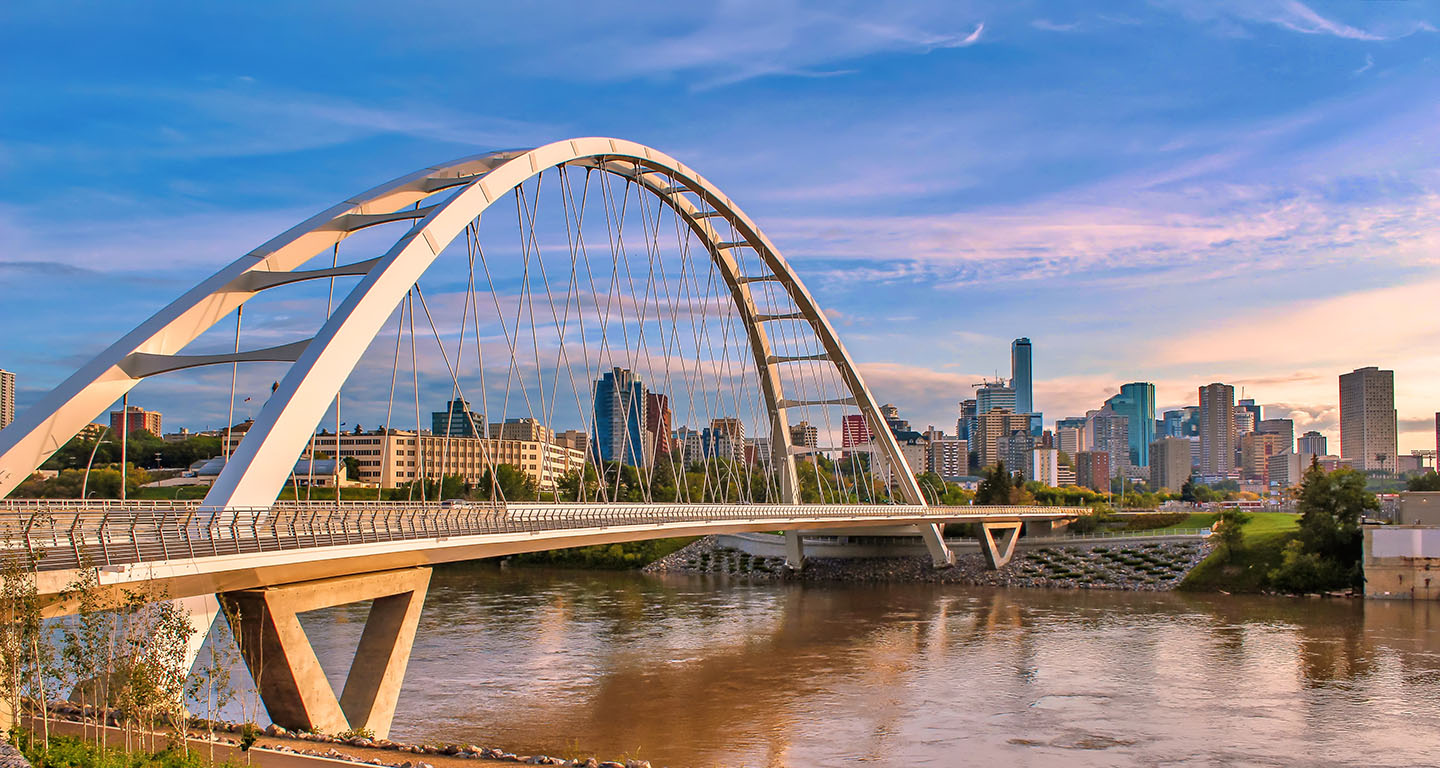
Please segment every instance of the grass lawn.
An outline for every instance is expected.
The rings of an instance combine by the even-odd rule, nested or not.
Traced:
[[[1243,527],[1243,547],[1232,558],[1218,548],[1188,574],[1179,587],[1185,590],[1200,591],[1255,592],[1264,589],[1267,585],[1269,571],[1279,566],[1284,546],[1293,536],[1299,525],[1299,516],[1280,512],[1251,513],[1251,518]],[[1181,527],[1207,527],[1213,524],[1216,514],[1195,514],[1183,523]]]

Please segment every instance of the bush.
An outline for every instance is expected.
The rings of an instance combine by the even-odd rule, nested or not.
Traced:
[[[117,747],[105,747],[70,736],[51,735],[47,750],[43,740],[33,733],[22,732],[18,740],[18,747],[35,768],[201,768],[208,763],[198,750],[184,750],[168,747],[157,752],[138,750],[128,752]]]
[[[1294,593],[1316,592],[1347,586],[1348,574],[1332,560],[1327,559],[1316,553],[1306,551],[1303,542],[1291,539],[1284,547],[1281,565],[1270,571],[1269,576],[1272,585],[1278,589]]]
[[[1173,527],[1185,521],[1189,517],[1189,513],[1151,513],[1136,515],[1130,518],[1124,526],[1124,530],[1131,531],[1159,529]]]

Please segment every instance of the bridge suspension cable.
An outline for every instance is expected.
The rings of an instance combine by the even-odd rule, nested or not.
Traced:
[[[222,506],[271,503],[286,483],[305,482],[308,500],[322,482],[312,457],[326,451],[335,461],[334,478],[375,486],[376,500],[398,487],[405,499],[436,500],[464,492],[496,502],[533,500],[665,503],[924,503],[912,472],[830,322],[775,247],[725,195],[691,169],[654,150],[614,139],[579,139],[530,150],[492,153],[421,171],[346,201],[281,235],[212,277],[132,332],[61,386],[0,439],[0,493],[15,487],[14,468],[38,463],[109,398],[163,367],[177,377],[202,376],[206,360],[230,362],[230,397],[225,409],[225,463],[206,501]],[[242,361],[294,359],[235,445],[236,398],[265,384]],[[230,310],[237,316],[227,355],[175,355],[192,341],[200,348],[217,343],[205,329]],[[396,429],[395,401],[404,339],[408,335],[413,429]],[[304,340],[244,354],[239,350],[242,319],[249,337]],[[324,309],[315,325],[305,326],[305,302],[318,300],[322,277]],[[423,313],[434,348],[416,338],[416,310]],[[378,340],[389,317],[395,320],[394,346]]]

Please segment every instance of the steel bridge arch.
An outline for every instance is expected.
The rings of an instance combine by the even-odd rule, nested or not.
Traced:
[[[850,356],[821,309],[771,241],[740,208],[703,176],[663,152],[627,140],[591,137],[559,141],[529,150],[507,150],[472,156],[405,175],[338,204],[291,228],[217,272],[117,341],[0,432],[0,498],[7,494],[92,420],[145,377],[167,371],[233,361],[281,361],[293,363],[205,498],[206,507],[268,506],[279,496],[294,460],[381,326],[432,262],[487,207],[544,170],[564,166],[595,169],[626,178],[644,188],[681,217],[704,244],[725,281],[746,331],[769,412],[773,455],[779,457],[783,501],[799,502],[786,408],[805,404],[785,399],[770,341],[748,285],[756,278],[778,281],[821,343],[826,360],[834,365],[870,428],[878,456],[891,470],[904,503],[924,506],[923,494]],[[181,349],[253,297],[274,286],[344,275],[362,277],[310,341],[228,355],[179,355]],[[383,256],[330,269],[295,270],[354,231],[378,224],[414,219],[415,223]],[[742,275],[731,250],[752,247],[772,275]],[[710,221],[717,216],[729,222],[744,240],[725,242]],[[423,202],[444,192],[451,196],[427,207]]]

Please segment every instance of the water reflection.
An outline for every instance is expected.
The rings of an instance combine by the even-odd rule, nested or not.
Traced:
[[[952,765],[984,760],[1026,765],[1293,764],[1418,765],[1440,761],[1440,643],[1436,605],[1124,593],[976,589],[944,585],[836,586],[754,585],[716,580],[467,566],[436,570],[393,731],[398,739],[474,742],[548,754],[638,755],[668,765]],[[344,608],[310,614],[305,620],[326,669],[342,670],[364,624],[362,609]]]

